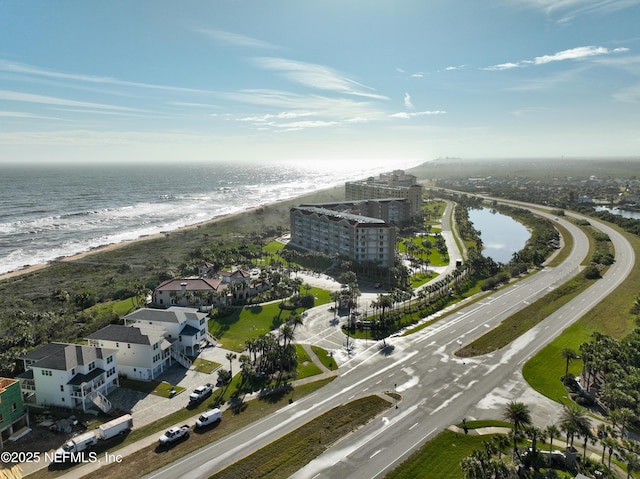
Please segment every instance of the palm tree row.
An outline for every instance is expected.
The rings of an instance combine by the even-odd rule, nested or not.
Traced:
[[[554,439],[558,439],[564,433],[567,450],[576,451],[573,445],[576,439],[583,439],[582,461],[581,470],[591,467],[599,470],[608,477],[614,477],[611,467],[612,457],[614,456],[626,464],[628,479],[631,472],[640,470],[640,447],[638,442],[628,439],[622,441],[615,426],[603,423],[598,425],[594,435],[591,420],[585,409],[575,405],[566,406],[561,415],[558,425],[552,424],[543,429],[533,426],[529,407],[523,403],[513,401],[507,404],[503,412],[503,418],[512,424],[513,428],[508,436],[500,435],[495,437],[493,443],[485,441],[481,450],[476,451],[461,461],[460,466],[466,479],[510,478],[516,476],[502,460],[502,451],[508,444],[512,444],[513,450],[512,459],[529,467],[536,471],[545,463],[540,456],[537,444],[549,439],[549,461],[547,465],[551,464]],[[602,449],[599,467],[587,457],[587,444],[595,445],[599,441]],[[525,438],[528,439],[527,454],[521,454],[518,446]],[[560,466],[573,466],[567,463]]]

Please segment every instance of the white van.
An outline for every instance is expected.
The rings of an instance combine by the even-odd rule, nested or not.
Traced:
[[[222,414],[219,408],[215,408],[206,411],[197,419],[196,423],[196,427],[201,428],[215,423],[216,424],[220,422],[222,418]]]

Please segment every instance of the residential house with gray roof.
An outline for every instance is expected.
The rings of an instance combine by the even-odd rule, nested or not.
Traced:
[[[85,411],[94,405],[106,412],[111,409],[111,404],[104,396],[119,386],[117,370],[116,350],[107,348],[54,342],[42,346],[20,358],[23,362],[25,371],[17,377],[20,381],[22,391],[27,401],[40,406],[57,406],[73,408],[80,407]]]

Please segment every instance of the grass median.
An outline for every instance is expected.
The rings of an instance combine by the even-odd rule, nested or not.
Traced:
[[[377,396],[369,396],[335,408],[305,424],[301,427],[210,477],[210,479],[272,479],[290,476],[320,455],[337,441],[370,421],[379,414],[391,406],[392,402]]]

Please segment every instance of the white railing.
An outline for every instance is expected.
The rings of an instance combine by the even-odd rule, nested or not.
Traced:
[[[101,410],[107,414],[113,407],[111,402],[102,394],[98,390],[94,390],[88,396],[93,403]]]
[[[187,369],[188,369],[192,366],[192,361],[185,355],[177,350],[171,349],[171,357],[177,361],[180,364]]]

